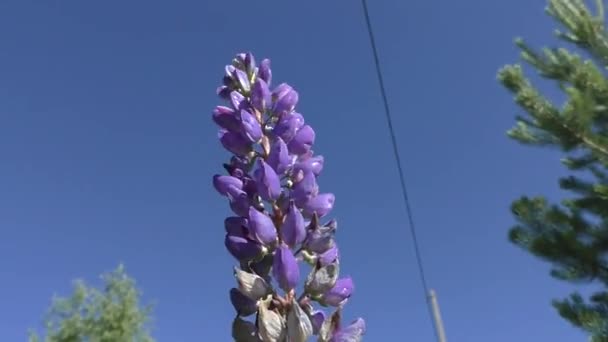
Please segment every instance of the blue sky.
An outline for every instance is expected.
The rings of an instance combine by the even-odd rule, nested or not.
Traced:
[[[228,157],[216,140],[216,128],[209,119],[223,70],[235,53],[250,50],[259,58],[272,58],[274,79],[291,83],[300,93],[300,110],[317,132],[316,152],[324,155],[327,163],[319,185],[338,196],[333,215],[338,219],[343,271],[356,279],[356,293],[347,307],[347,320],[361,315],[368,321],[367,341],[433,341],[406,221],[361,8],[359,1],[200,1],[188,0],[74,1],[3,0],[0,8],[0,341],[24,341],[26,330],[37,325],[53,293],[68,294],[73,278],[93,279],[123,261],[148,298],[157,300],[155,335],[159,341],[228,341],[232,310],[226,293],[233,284],[232,261],[223,246],[223,218],[230,212],[226,203],[211,187],[211,177]],[[437,289],[449,341],[475,342],[540,341],[582,341],[585,337],[559,318],[549,304],[551,298],[564,296],[575,287],[559,283],[548,276],[549,267],[507,243],[506,234],[513,221],[507,206],[523,193],[558,196],[556,178],[563,173],[557,153],[521,147],[504,137],[518,110],[495,79],[497,68],[518,59],[511,40],[521,34],[534,44],[552,44],[554,24],[543,12],[544,1],[421,0],[370,1],[370,11],[375,29],[430,287]]]

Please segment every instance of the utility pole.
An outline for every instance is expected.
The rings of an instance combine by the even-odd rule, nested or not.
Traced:
[[[444,329],[438,302],[435,291],[431,289],[429,292],[429,299],[433,316],[434,324],[436,330],[436,334],[439,342],[447,342]]]

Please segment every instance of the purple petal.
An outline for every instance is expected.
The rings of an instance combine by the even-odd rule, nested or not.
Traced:
[[[269,59],[265,59],[263,60],[262,60],[259,67],[258,76],[262,79],[269,85],[271,84],[272,77],[271,66],[271,62]]]
[[[333,288],[323,295],[322,300],[322,304],[337,307],[344,303],[353,294],[354,290],[354,283],[350,277],[346,277],[337,280]]]
[[[271,147],[267,161],[268,165],[269,165],[279,174],[284,174],[289,168],[291,164],[292,158],[289,154],[287,146],[283,140],[279,137],[277,137]]]
[[[244,65],[246,70],[249,75],[251,75],[256,68],[256,62],[254,56],[251,52],[247,52],[244,57]]]
[[[213,175],[213,185],[218,193],[224,196],[227,196],[229,191],[231,187],[235,187],[237,189],[243,189],[243,182],[239,179],[235,177],[223,175]]]
[[[214,122],[219,126],[224,129],[231,131],[237,131],[239,127],[239,121],[235,115],[235,111],[230,108],[223,106],[218,106],[214,109],[212,117]]]
[[[320,218],[326,215],[333,209],[335,202],[335,198],[334,194],[328,193],[323,193],[325,194],[320,194],[313,198],[307,201],[303,206],[304,213],[310,216],[315,212]]]
[[[276,88],[273,94],[276,100],[274,101],[273,111],[276,115],[281,116],[286,114],[292,112],[295,108],[299,99],[298,93],[291,87],[285,84],[283,84]]]
[[[357,318],[357,319],[350,324],[350,325],[335,332],[329,342],[347,342],[360,341],[362,337],[366,331],[366,325],[365,321],[361,318]]]
[[[240,118],[242,129],[244,135],[249,141],[253,143],[257,143],[262,137],[262,131],[261,126],[256,117],[248,111],[244,110],[240,110]]]
[[[262,79],[258,78],[254,84],[252,89],[251,96],[251,103],[254,108],[263,113],[264,113],[269,106],[271,102],[271,94],[267,83]]]
[[[315,133],[313,129],[308,124],[298,130],[294,138],[289,142],[288,146],[290,152],[299,155],[307,153],[311,148],[314,143],[315,139]]]
[[[321,311],[315,311],[317,312],[313,312],[310,318],[311,318],[311,322],[313,327],[313,334],[316,335],[318,334],[321,327],[326,318],[325,312]]]
[[[283,244],[276,250],[273,263],[273,273],[274,277],[278,283],[280,288],[287,292],[294,288],[297,284],[300,276],[299,271],[299,267],[297,261],[289,247]]]
[[[339,256],[339,251],[337,245],[334,244],[333,246],[323,253],[319,255],[319,262],[321,266],[325,266],[330,264],[334,262]]]
[[[243,95],[236,91],[232,91],[230,94],[230,100],[232,105],[234,109],[238,110],[242,109],[246,109],[247,105],[247,100]]]
[[[283,240],[288,246],[292,247],[299,244],[303,242],[306,237],[305,223],[302,214],[293,201],[290,202],[289,210],[286,215],[281,230]]]
[[[243,216],[247,216],[250,206],[250,200],[248,195],[244,191],[231,187],[228,191],[227,196],[229,200],[229,204],[231,209],[236,215]]]
[[[301,128],[304,124],[304,119],[302,115],[298,113],[293,113],[282,116],[276,125],[273,130],[274,135],[281,138],[284,142],[288,143],[296,136],[297,130]]]
[[[226,100],[230,99],[230,94],[232,90],[231,91],[230,87],[224,85],[217,88],[216,93],[220,98]]]
[[[262,246],[256,242],[243,237],[234,235],[226,234],[225,239],[225,246],[231,255],[236,259],[240,261],[250,260],[260,255],[262,251]]]
[[[251,87],[247,74],[247,73],[239,69],[236,69],[233,73],[233,77],[237,82],[240,89],[246,93],[250,91]]]
[[[261,198],[267,201],[272,201],[278,199],[281,194],[281,189],[280,180],[274,169],[269,165],[261,159],[259,159],[257,168],[254,172],[253,177],[256,183],[257,187],[257,191]]]
[[[301,174],[300,177],[307,172],[312,172],[316,177],[320,174],[323,168],[324,164],[324,157],[320,155],[312,157],[299,161],[293,166],[294,174]]]
[[[251,315],[257,311],[257,307],[256,302],[246,296],[236,288],[232,288],[229,293],[230,300],[238,315],[245,317]]]
[[[317,196],[319,189],[316,180],[316,178],[312,172],[304,173],[304,176],[301,181],[300,181],[294,185],[290,195],[295,202],[297,206],[301,207],[303,206],[312,199]]]
[[[248,233],[248,228],[247,230],[248,223],[246,218],[233,216],[231,217],[227,217],[224,222],[225,230],[228,234],[237,236],[246,237]]]
[[[248,141],[238,133],[224,130],[220,130],[218,134],[221,143],[225,149],[234,154],[238,156],[244,156],[250,152],[252,148],[250,142]]]
[[[251,236],[261,243],[265,245],[271,245],[276,241],[277,237],[277,232],[273,222],[271,218],[265,214],[252,207],[250,207],[248,212],[249,232]]]

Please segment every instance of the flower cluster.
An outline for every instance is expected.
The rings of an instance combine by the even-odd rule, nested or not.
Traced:
[[[230,290],[230,299],[236,311],[232,334],[235,341],[292,342],[305,342],[314,335],[322,342],[360,341],[365,331],[365,321],[359,318],[345,327],[339,322],[342,308],[353,292],[354,286],[351,277],[339,277],[339,253],[334,237],[338,222],[325,219],[334,206],[335,195],[321,192],[316,181],[324,166],[324,158],[312,152],[315,136],[313,128],[305,123],[303,116],[295,111],[299,94],[288,84],[282,83],[271,89],[272,76],[269,59],[262,60],[258,67],[251,53],[240,53],[226,67],[222,85],[216,93],[230,105],[215,107],[212,120],[220,127],[218,137],[221,143],[232,155],[229,163],[223,164],[228,174],[213,176],[213,185],[219,193],[227,198],[234,215],[225,219],[225,247],[240,264],[234,270],[238,286]],[[309,264],[311,270],[300,289],[300,262]],[[336,307],[331,316],[313,306],[314,302],[324,307]],[[256,314],[255,323],[245,319]]]

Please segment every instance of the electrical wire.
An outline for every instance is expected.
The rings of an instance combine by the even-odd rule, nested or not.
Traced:
[[[362,5],[374,59],[376,71],[385,112],[388,127],[390,134],[393,151],[399,176],[400,183],[411,235],[414,248],[418,271],[424,291],[424,296],[427,303],[427,309],[432,326],[434,327],[433,313],[428,299],[429,289],[426,278],[417,236],[416,229],[407,189],[404,173],[394,130],[391,113],[385,87],[378,55],[378,51],[373,32],[368,8],[366,0],[362,0]],[[436,339],[439,340],[438,332],[433,328]]]

